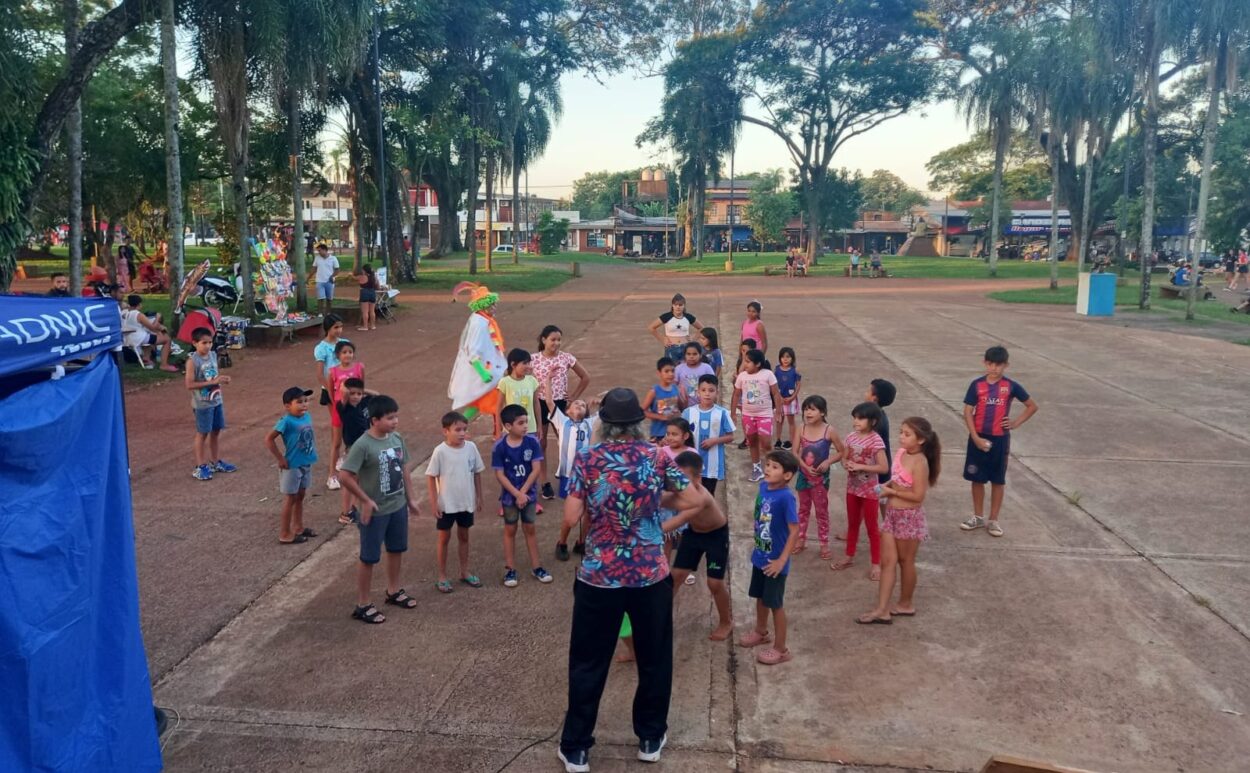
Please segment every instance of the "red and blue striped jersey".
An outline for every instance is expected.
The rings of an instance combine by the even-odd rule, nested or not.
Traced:
[[[1012,400],[1026,401],[1030,399],[1029,393],[1019,383],[1004,377],[993,383],[988,382],[987,377],[983,376],[971,382],[963,403],[974,407],[973,422],[979,436],[986,437],[1008,436],[1009,430],[1004,427],[1004,421],[1009,417]]]

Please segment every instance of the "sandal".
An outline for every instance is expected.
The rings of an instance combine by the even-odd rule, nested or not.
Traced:
[[[790,661],[794,657],[789,649],[781,651],[771,647],[762,651],[757,654],[757,661],[762,664],[767,665],[775,665]]]
[[[875,617],[869,614],[866,614],[856,618],[856,623],[866,625],[878,624],[883,625],[889,625],[893,622],[892,618],[883,618]]]
[[[449,594],[453,592],[453,587],[450,581],[444,580],[440,580],[436,582],[436,588],[440,593]]]
[[[738,645],[744,647],[752,647],[771,642],[771,634],[767,632],[761,633],[753,629],[738,639]]]
[[[279,544],[285,545],[300,544],[308,541],[308,537],[301,533],[296,535],[290,540],[279,540]]]
[[[879,582],[881,578],[881,570],[879,565],[873,565],[868,575],[868,580],[875,582]]]
[[[460,582],[474,588],[482,588],[482,581],[475,575],[469,575],[464,577],[460,578]]]
[[[830,564],[830,569],[836,571],[844,570],[851,567],[853,565],[853,561],[847,557],[843,557],[843,558]]]
[[[411,609],[417,606],[416,600],[410,596],[402,588],[393,594],[386,594],[385,603],[398,606],[405,609]]]
[[[342,525],[349,525],[354,522],[352,516],[348,513],[342,513],[338,518],[338,523]]]
[[[386,621],[385,616],[380,613],[373,604],[369,604],[362,606],[357,606],[352,614],[353,618],[368,624],[380,624]]]
[[[832,559],[832,553],[828,545],[822,545],[820,555],[821,561],[828,561]]]
[[[305,528],[300,532],[300,536],[307,538],[314,538],[317,536],[317,532],[310,528]]]
[[[806,548],[805,544],[801,543],[792,551],[791,555],[796,555],[802,553]]]

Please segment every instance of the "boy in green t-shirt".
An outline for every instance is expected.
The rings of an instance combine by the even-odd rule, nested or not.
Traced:
[[[357,574],[357,604],[352,616],[366,623],[379,624],[386,619],[369,600],[374,565],[380,561],[383,543],[387,553],[386,576],[386,603],[406,609],[413,609],[418,603],[399,586],[402,555],[407,549],[409,515],[419,516],[416,494],[408,485],[413,461],[402,436],[395,431],[398,425],[398,406],[395,399],[379,394],[370,401],[369,429],[352,446],[342,465],[340,479],[343,487],[350,491],[360,503],[360,561]]]

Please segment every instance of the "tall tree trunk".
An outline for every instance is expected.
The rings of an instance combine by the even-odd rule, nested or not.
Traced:
[[[487,272],[493,271],[493,203],[496,158],[493,152],[487,156],[486,162],[484,224],[484,252]]]
[[[1092,197],[1092,181],[1096,170],[1095,159],[1095,130],[1091,124],[1087,137],[1085,173],[1083,196],[1083,202],[1079,234],[1075,234],[1077,223],[1072,223],[1074,235],[1078,236],[1077,249],[1077,276],[1084,270],[1087,253],[1091,217]]]
[[[175,0],[162,0],[161,19],[161,49],[163,76],[168,223],[167,242],[167,274],[170,284],[171,309],[179,294],[184,274],[184,232],[179,125],[180,116],[175,33]]]
[[[995,156],[994,162],[990,230],[987,240],[989,273],[991,277],[997,276],[998,257],[997,246],[997,239],[1001,231],[1001,210],[1003,173],[1007,144],[1010,140],[1009,127],[1005,127],[1006,120],[1000,117],[996,119],[994,134]]]
[[[83,161],[82,138],[82,103],[79,99],[74,102],[67,119],[67,138],[69,193],[68,229],[70,293],[76,297],[81,295],[83,270],[82,193]],[[79,0],[64,0],[63,4],[66,51],[67,60],[71,59],[78,49],[79,29]]]
[[[348,138],[349,154],[349,174],[351,178],[350,200],[352,204],[354,241],[353,250],[353,272],[359,271],[363,263],[363,255],[365,232],[363,220],[362,183],[360,171],[361,161],[361,155],[357,133],[353,122],[349,122]]]
[[[1053,129],[1048,138],[1048,149],[1050,158],[1052,187],[1051,192],[1051,224],[1049,250],[1050,272],[1050,290],[1058,290],[1058,266],[1059,234],[1058,214],[1059,204],[1059,176],[1057,154],[1053,139],[1054,135]]]
[[[411,229],[411,253],[409,257],[414,275],[416,273],[420,254],[419,235],[420,213],[420,198],[424,163],[424,159],[420,162],[414,182],[415,193],[412,210]],[[431,250],[434,245],[430,244]]]
[[[807,190],[808,239],[807,258],[809,267],[817,265],[817,255],[819,248],[822,212],[820,189],[823,178],[816,175],[816,170],[809,170],[806,176],[808,181]]]
[[[1142,227],[1139,247],[1141,274],[1139,306],[1142,310],[1150,309],[1151,264],[1155,210],[1156,186],[1155,164],[1157,143],[1159,83],[1160,35],[1155,11],[1151,11],[1146,33],[1149,49],[1146,65],[1144,102],[1145,106],[1142,128],[1143,144]]]
[[[517,161],[514,142],[514,149],[512,167],[512,242],[514,246],[514,264],[519,264],[519,254],[521,246],[519,223],[521,209],[519,205],[520,197],[520,182],[521,170]],[[526,212],[528,213],[528,195],[526,201]],[[528,214],[526,221],[528,233]]]
[[[236,232],[238,240],[243,303],[246,316],[255,317],[254,291],[252,279],[252,252],[249,242],[249,186],[247,178],[249,155],[250,112],[247,99],[246,34],[243,14],[235,13],[228,19],[232,58],[223,57],[214,65],[219,71],[219,76],[214,78],[216,106],[231,173]]]
[[[1224,33],[1220,33],[1219,40],[1211,44],[1207,77],[1208,103],[1205,123],[1197,217],[1195,229],[1196,241],[1195,253],[1197,258],[1192,267],[1193,275],[1186,305],[1186,320],[1194,320],[1194,308],[1200,291],[1198,287],[1198,271],[1201,266],[1201,257],[1206,247],[1206,227],[1214,153],[1219,127],[1219,104],[1222,88],[1220,68],[1224,56],[1226,41]]]
[[[704,230],[706,215],[705,209],[706,203],[706,179],[701,177],[695,181],[694,189],[694,210],[693,214],[696,262],[701,262],[703,258],[705,241]]]
[[[475,235],[476,205],[476,195],[479,181],[478,177],[479,165],[477,153],[477,142],[475,137],[470,137],[466,144],[468,149],[465,186],[466,212],[465,240],[469,255],[469,274],[477,274],[477,248]],[[458,229],[459,225],[458,221],[453,221],[452,227]]]
[[[296,306],[301,311],[306,311],[308,307],[307,290],[307,267],[305,251],[302,188],[302,171],[301,156],[302,144],[298,89],[288,82],[287,97],[288,143],[289,141],[293,213],[292,249],[288,250],[287,259],[294,263],[296,278]]]

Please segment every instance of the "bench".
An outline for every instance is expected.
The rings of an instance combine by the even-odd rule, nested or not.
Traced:
[[[1190,286],[1178,286],[1170,283],[1158,285],[1159,295],[1160,299],[1183,299],[1187,297],[1190,290]],[[1209,300],[1215,297],[1213,292],[1209,289],[1205,287],[1198,287],[1202,300]]]
[[[784,264],[776,266],[764,266],[764,276],[784,276],[788,274],[788,267]],[[807,267],[800,268],[796,266],[795,271],[796,276],[808,276],[809,274]]]

